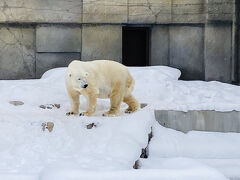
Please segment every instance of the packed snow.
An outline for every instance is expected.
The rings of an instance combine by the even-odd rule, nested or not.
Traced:
[[[123,113],[127,105],[121,104],[121,117],[102,117],[101,114],[109,109],[109,100],[97,100],[97,112],[91,117],[69,117],[65,115],[70,106],[65,88],[64,79],[65,68],[59,68],[48,71],[38,80],[0,80],[0,179],[9,180],[59,180],[64,179],[73,180],[82,179],[87,180],[120,179],[129,180],[182,179],[225,179],[229,177],[240,177],[238,172],[240,156],[239,150],[240,146],[240,135],[236,133],[210,133],[193,131],[185,134],[162,127],[156,123],[154,116],[154,109],[171,110],[218,110],[223,111],[240,110],[240,87],[218,82],[186,81],[177,80],[181,74],[179,70],[173,68],[161,66],[153,67],[129,67],[130,71],[135,80],[134,96],[142,103],[148,103],[146,107],[130,115]],[[146,147],[148,143],[148,135],[151,130],[151,126],[154,135],[149,145],[149,158],[140,160],[140,169],[134,171],[133,166],[141,153],[141,149]],[[45,122],[54,122],[53,132],[43,131],[41,125]],[[42,109],[39,105],[60,104],[60,108]],[[81,96],[80,101],[80,111],[84,111],[86,107],[86,100]],[[15,106],[8,101],[22,101],[25,105]],[[96,124],[91,129],[87,129],[87,125],[92,123]],[[227,163],[230,168],[224,167]]]
[[[167,110],[177,110],[181,111],[196,110],[210,110],[225,111],[229,111],[233,110],[240,111],[240,87],[238,86],[228,84],[215,81],[208,82],[200,81],[182,81],[178,80],[180,75],[180,71],[173,69],[163,69],[167,67],[160,67],[158,73],[154,72],[154,68],[144,69],[138,68],[139,71],[135,71],[131,68],[132,73],[136,79],[136,84],[135,93],[138,99],[141,99],[141,101],[149,103],[152,107],[156,109]],[[145,71],[149,73],[140,73]]]
[[[240,177],[240,151],[238,150],[240,147],[240,133],[225,133],[213,132],[191,131],[187,134],[171,129],[165,128],[161,126],[155,122],[152,127],[153,129],[154,135],[148,148],[149,150],[149,158],[140,160],[142,164],[141,169],[165,169],[166,163],[169,165],[169,161],[172,162],[172,168],[175,167],[192,167],[193,160],[197,163],[213,168],[214,168],[228,177],[239,179]]]

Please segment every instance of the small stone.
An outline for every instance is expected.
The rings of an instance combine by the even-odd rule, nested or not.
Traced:
[[[147,106],[147,104],[145,103],[141,103],[140,105],[141,109]]]
[[[92,123],[90,124],[89,124],[86,126],[88,130],[89,129],[93,129],[91,128],[96,127],[96,124]]]
[[[47,109],[52,109],[54,107],[50,106],[47,106]]]
[[[60,108],[60,104],[55,104],[53,105],[59,109]]]
[[[143,149],[145,148],[142,148],[142,152],[140,156],[140,158],[148,158],[147,152],[147,148]]]
[[[47,106],[43,105],[38,106],[43,109],[46,109],[46,107]]]
[[[9,103],[16,106],[22,105],[25,104],[21,101],[10,101]]]
[[[42,130],[45,131],[45,129],[48,129],[49,132],[52,132],[54,125],[54,123],[52,122],[48,122],[46,123],[42,123]]]
[[[136,160],[133,166],[134,169],[139,169],[140,167],[140,163],[138,159],[137,162]]]
[[[39,107],[43,109],[51,109],[55,108],[59,109],[60,108],[60,104],[47,104],[45,105],[40,105]]]
[[[42,123],[42,130],[45,131],[46,127],[46,123]]]
[[[46,130],[47,128],[49,132],[52,132],[54,125],[54,123],[52,122],[47,122]]]

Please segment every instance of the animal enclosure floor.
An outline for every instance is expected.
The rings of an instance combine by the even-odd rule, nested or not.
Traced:
[[[65,116],[70,107],[64,83],[65,68],[59,68],[46,72],[40,80],[0,80],[0,179],[9,180],[30,180],[66,179],[70,180],[81,179],[110,179],[145,179],[149,180],[160,179],[176,179],[180,177],[184,179],[203,179],[207,176],[213,179],[225,179],[234,175],[239,177],[235,170],[227,171],[215,167],[213,163],[198,160],[198,156],[190,154],[197,151],[193,149],[205,144],[199,153],[200,159],[212,158],[225,159],[240,159],[240,155],[237,150],[240,146],[239,134],[233,133],[219,133],[205,134],[201,132],[194,134],[179,134],[175,131],[164,128],[156,124],[153,111],[157,109],[185,110],[194,109],[212,109],[225,111],[230,110],[240,110],[240,87],[217,82],[208,82],[195,81],[191,82],[179,81],[180,71],[169,67],[141,67],[129,69],[135,80],[134,96],[142,103],[147,103],[148,106],[132,114],[125,114],[126,105],[122,104],[120,117],[102,117],[102,113],[109,109],[109,100],[97,100],[97,111],[93,117]],[[153,126],[153,138],[149,146],[149,159],[141,161],[141,170],[133,170],[133,164],[138,160],[141,153],[141,149],[146,147],[148,142],[148,134],[151,130]],[[51,121],[54,125],[52,132],[42,130],[42,123],[46,124]],[[80,112],[85,111],[86,105],[85,98],[80,97]],[[207,141],[212,137],[216,139],[218,148],[211,149],[211,141]],[[227,161],[235,168],[238,163],[234,161]],[[167,157],[166,161],[160,160]],[[186,166],[182,166],[185,162]],[[162,166],[155,165],[162,164]]]

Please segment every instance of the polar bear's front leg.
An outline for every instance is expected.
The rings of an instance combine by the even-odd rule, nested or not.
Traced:
[[[96,103],[97,99],[96,101],[97,98],[95,94],[87,94],[89,95],[85,95],[85,96],[87,100],[87,111],[85,112],[80,113],[79,116],[86,116],[84,115],[88,116],[91,116],[96,110]]]
[[[77,115],[79,112],[79,94],[78,92],[72,91],[67,89],[67,91],[68,93],[71,106],[71,110],[65,114],[69,116],[70,115]]]

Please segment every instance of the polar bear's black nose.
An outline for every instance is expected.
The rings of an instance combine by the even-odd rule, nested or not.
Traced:
[[[88,84],[86,84],[82,87],[84,88],[87,88]]]

